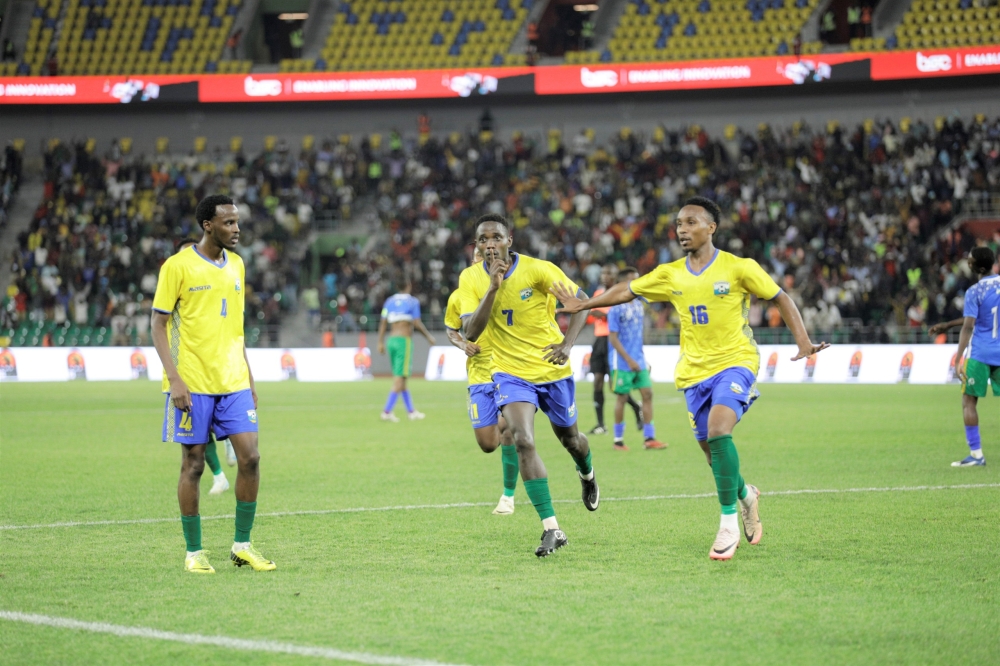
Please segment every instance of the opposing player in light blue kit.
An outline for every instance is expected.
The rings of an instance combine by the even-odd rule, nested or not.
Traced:
[[[398,418],[392,413],[397,400],[401,395],[410,420],[424,419],[425,415],[415,409],[406,382],[412,371],[412,334],[414,329],[418,330],[428,341],[431,345],[435,345],[435,339],[422,324],[420,302],[411,294],[412,286],[408,280],[400,292],[390,297],[383,305],[378,333],[378,353],[383,354],[388,350],[393,376],[393,385],[381,416],[382,421],[398,422]],[[387,342],[385,337],[387,325],[391,327]]]
[[[653,402],[652,385],[648,366],[645,360],[643,348],[644,318],[644,307],[641,301],[636,300],[609,308],[607,319],[611,350],[610,361],[612,388],[617,398],[614,415],[614,450],[629,450],[624,442],[624,410],[633,389],[639,389],[642,401],[644,449],[664,449],[667,445],[655,439],[655,429],[653,423]],[[638,270],[632,267],[627,267],[619,272],[619,281],[627,283],[639,277]]]
[[[966,458],[952,463],[953,467],[985,466],[986,462],[982,452],[977,405],[978,399],[987,397],[988,384],[992,383],[994,396],[1000,396],[1000,276],[992,273],[996,257],[988,247],[977,247],[970,252],[970,264],[975,274],[981,276],[978,282],[967,290],[965,296],[964,321],[959,340],[956,365],[963,389],[963,415],[970,454]],[[961,363],[968,348],[968,359]]]

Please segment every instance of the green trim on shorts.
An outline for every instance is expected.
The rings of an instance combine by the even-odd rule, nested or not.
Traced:
[[[1000,366],[991,366],[971,358],[965,361],[965,369],[966,379],[962,386],[963,394],[979,398],[986,398],[988,391],[987,385],[991,382],[994,396],[1000,397]]]
[[[405,336],[389,336],[386,341],[386,348],[390,359],[392,370],[393,377],[410,377],[412,369],[412,338]]]
[[[651,383],[650,374],[648,369],[643,369],[637,372],[614,370],[612,373],[612,382],[613,392],[617,394],[627,394],[632,390],[636,389],[651,388]]]

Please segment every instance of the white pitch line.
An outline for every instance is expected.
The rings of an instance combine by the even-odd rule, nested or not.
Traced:
[[[394,656],[388,656],[359,652],[350,652],[327,648],[264,640],[252,640],[227,637],[164,631],[143,627],[134,627],[97,622],[86,622],[67,618],[0,610],[0,620],[4,620],[35,625],[113,635],[120,637],[130,637],[168,641],[193,645],[208,645],[236,650],[287,654],[331,660],[383,666],[455,666],[436,661]]]
[[[334,509],[271,512],[258,512],[257,517],[320,516],[324,515],[377,512],[454,509],[493,506],[493,502],[462,502],[458,503],[385,506],[381,507],[361,507]],[[798,489],[760,492],[765,496],[785,496],[846,493],[871,493],[1000,488],[1000,483],[981,484],[930,485],[889,487],[867,487],[840,489]],[[40,524],[18,525],[0,525],[0,531],[100,526],[167,523],[179,521],[177,517],[155,518],[91,521],[74,521]],[[603,497],[602,502],[625,502],[700,499],[716,497],[716,492],[705,493],[658,495],[627,497]],[[202,521],[233,519],[233,514],[201,516]],[[554,499],[552,503],[576,503],[579,499]]]

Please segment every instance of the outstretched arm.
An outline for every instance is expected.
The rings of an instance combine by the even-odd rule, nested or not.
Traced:
[[[600,307],[608,307],[629,302],[637,297],[632,293],[628,282],[622,282],[613,286],[598,296],[581,299],[577,294],[573,294],[563,283],[556,283],[550,289],[550,293],[556,296],[563,305],[557,312],[571,314]]]
[[[805,327],[800,313],[794,301],[782,290],[774,300],[784,321],[792,333],[799,348],[798,354],[792,359],[793,361],[808,357],[831,346],[826,342],[821,342],[817,345],[812,342]]]
[[[928,333],[931,336],[935,336],[939,334],[944,333],[954,328],[962,327],[964,323],[964,318],[960,318],[946,322],[941,322],[934,325],[929,328]]]
[[[966,350],[971,340],[975,324],[975,317],[964,317],[963,324],[960,335],[956,358],[956,369],[958,377],[964,382],[966,378],[965,371],[965,365],[963,361]]]

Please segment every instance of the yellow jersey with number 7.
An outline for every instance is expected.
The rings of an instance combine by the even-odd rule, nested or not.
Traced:
[[[672,302],[681,319],[680,356],[675,371],[675,382],[678,389],[688,388],[732,367],[745,367],[757,375],[759,368],[759,353],[748,318],[751,294],[767,301],[777,297],[781,289],[756,261],[737,257],[727,252],[716,250],[715,256],[700,272],[693,272],[687,258],[661,265],[646,275],[630,282],[630,288],[635,295],[652,302]]]
[[[476,343],[480,348],[480,352],[466,360],[468,382],[470,386],[492,383],[491,369],[492,357],[492,348],[490,344],[488,330],[478,337]],[[460,332],[462,327],[461,312],[461,298],[457,289],[449,297],[447,304],[444,322],[447,327]]]
[[[244,287],[245,271],[242,259],[235,253],[223,251],[224,263],[217,264],[199,253],[196,246],[191,246],[170,257],[161,268],[152,307],[156,311],[170,315],[167,325],[167,334],[171,357],[191,393],[210,395],[225,395],[250,388],[249,372],[244,355]],[[164,372],[162,387],[164,392],[169,392],[169,383]]]
[[[568,279],[562,270],[550,262],[516,253],[497,294],[486,331],[492,348],[491,373],[502,372],[535,384],[551,383],[572,376],[570,364],[555,365],[543,359],[545,346],[562,342],[564,337],[555,320],[556,299],[549,294],[549,287],[560,281],[575,293],[579,288]],[[461,300],[461,316],[465,318],[472,315],[489,289],[490,277],[486,264],[482,262],[468,267],[461,273],[458,290]]]

